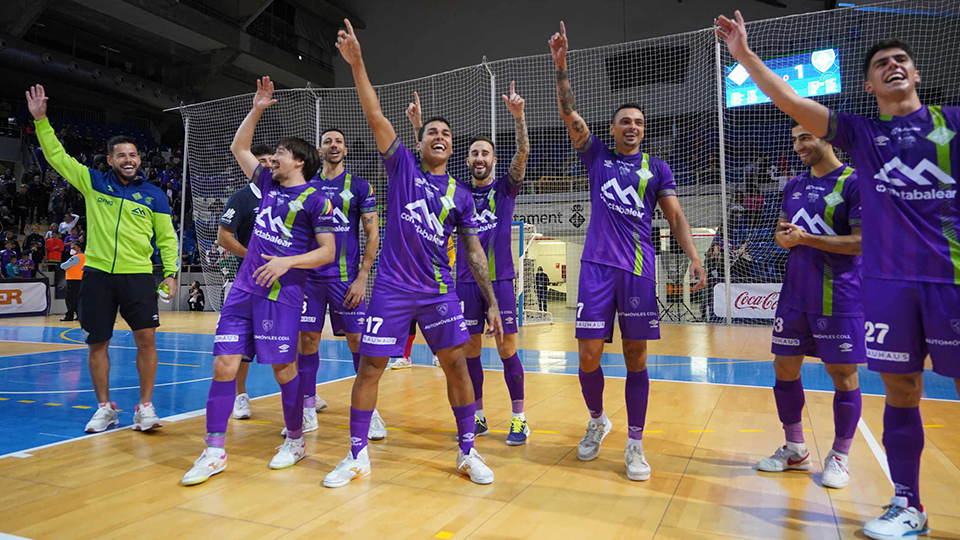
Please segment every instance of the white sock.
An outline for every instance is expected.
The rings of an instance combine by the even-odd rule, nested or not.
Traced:
[[[519,412],[521,413],[512,413],[512,417],[516,418],[520,418],[521,420],[525,421],[525,416],[523,412]]]
[[[788,449],[796,453],[801,456],[804,456],[808,454],[808,450],[804,443],[800,443],[786,442],[786,445]]]
[[[478,417],[482,420],[485,420],[485,417],[483,409],[476,409],[475,414]]]
[[[607,422],[607,418],[605,412],[603,412],[600,417],[596,418],[591,417],[590,422],[597,424],[603,425]]]
[[[642,440],[637,439],[633,439],[628,437],[626,446],[628,447],[633,446],[639,446],[642,452]]]

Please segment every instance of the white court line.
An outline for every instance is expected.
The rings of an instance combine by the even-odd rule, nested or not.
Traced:
[[[885,474],[888,481],[893,485],[886,456],[883,449],[874,436],[867,425],[861,417],[858,422],[858,428],[863,436]]]
[[[0,540],[30,540],[30,539],[0,532]]]
[[[128,432],[133,431],[128,427],[125,428],[113,429],[99,433],[89,434],[67,440],[59,441],[47,444],[13,452],[6,454],[0,455],[0,459],[11,457],[23,459],[32,457],[31,452],[74,442],[80,440],[122,432]],[[355,377],[352,376],[319,383],[320,386],[348,379]],[[175,422],[186,418],[177,418],[180,414],[162,419],[166,421]],[[278,393],[262,396],[250,399],[253,401],[264,398],[277,395]],[[5,537],[0,536],[0,540],[5,540]],[[182,413],[186,415],[192,413]],[[9,537],[13,539],[19,537]],[[205,411],[205,408],[199,411]],[[193,414],[198,411],[192,411]]]
[[[0,371],[18,369],[45,365],[56,364],[60,364],[68,362],[66,359],[62,361],[57,361],[29,364],[0,368]]]

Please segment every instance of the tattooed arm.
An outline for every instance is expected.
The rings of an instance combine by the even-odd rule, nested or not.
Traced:
[[[590,136],[590,131],[583,119],[576,111],[574,95],[568,78],[566,56],[568,49],[568,42],[564,24],[561,20],[560,27],[560,32],[553,35],[548,42],[556,67],[556,80],[558,101],[561,117],[566,125],[574,147],[581,148]]]
[[[489,273],[486,254],[481,245],[478,237],[474,234],[462,234],[460,237],[470,269],[488,305],[487,318],[489,325],[485,335],[489,337],[496,336],[498,341],[502,339],[503,331],[499,308]]]
[[[344,300],[344,305],[350,309],[355,308],[365,297],[367,281],[379,247],[378,215],[376,211],[361,214],[362,225],[366,235],[366,239],[361,266],[357,276],[348,289],[348,292]]]
[[[515,118],[516,144],[516,152],[511,162],[509,171],[511,183],[521,184],[525,176],[526,164],[529,153],[529,141],[524,112],[524,99],[515,92],[515,81],[511,81],[510,90],[510,95],[501,95],[508,109]]]

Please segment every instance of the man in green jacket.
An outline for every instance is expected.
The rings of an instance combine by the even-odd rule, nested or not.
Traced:
[[[178,245],[166,196],[160,189],[147,182],[139,169],[141,160],[134,139],[118,135],[108,141],[108,160],[111,170],[104,173],[84,166],[65,152],[47,118],[47,99],[43,86],[37,85],[26,92],[28,107],[35,120],[36,132],[45,157],[51,166],[85,197],[88,226],[85,267],[80,289],[79,312],[81,325],[89,351],[89,366],[99,408],[84,430],[89,433],[100,432],[119,424],[116,406],[109,398],[109,366],[108,349],[118,310],[133,332],[137,348],[137,365],[140,381],[140,402],[135,409],[133,430],[146,431],[162,426],[151,400],[157,371],[155,330],[159,325],[157,294],[172,298],[177,290]],[[155,237],[162,257],[165,278],[158,291],[153,274],[151,240]]]

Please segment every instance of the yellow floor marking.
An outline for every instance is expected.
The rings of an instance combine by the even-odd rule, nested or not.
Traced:
[[[5,401],[10,399],[8,398],[6,398],[0,397],[0,400]]]
[[[199,368],[201,366],[195,365],[183,364],[158,362],[158,365],[174,366],[185,367]]]
[[[73,406],[73,408],[84,409],[90,409],[91,407],[92,406],[75,405],[77,406]]]
[[[440,531],[440,532],[436,534],[434,538],[442,539],[443,540],[447,540],[453,537],[454,533],[449,532],[445,531]]]
[[[44,403],[44,405],[51,406],[60,406],[63,404],[57,403]]]
[[[35,403],[35,401],[29,400],[20,400],[17,402],[24,403]]]
[[[927,425],[923,425],[923,428],[941,428],[945,426],[938,424],[929,424]]]
[[[270,421],[256,420],[246,420],[246,422],[256,424],[269,425],[273,423]]]
[[[739,432],[744,433],[761,433],[765,432],[765,430],[759,429],[740,429]]]
[[[646,430],[642,433],[647,434],[662,434],[665,432],[661,430]],[[553,433],[560,433],[558,432],[550,432]]]
[[[689,433],[715,433],[715,430],[688,430]]]

